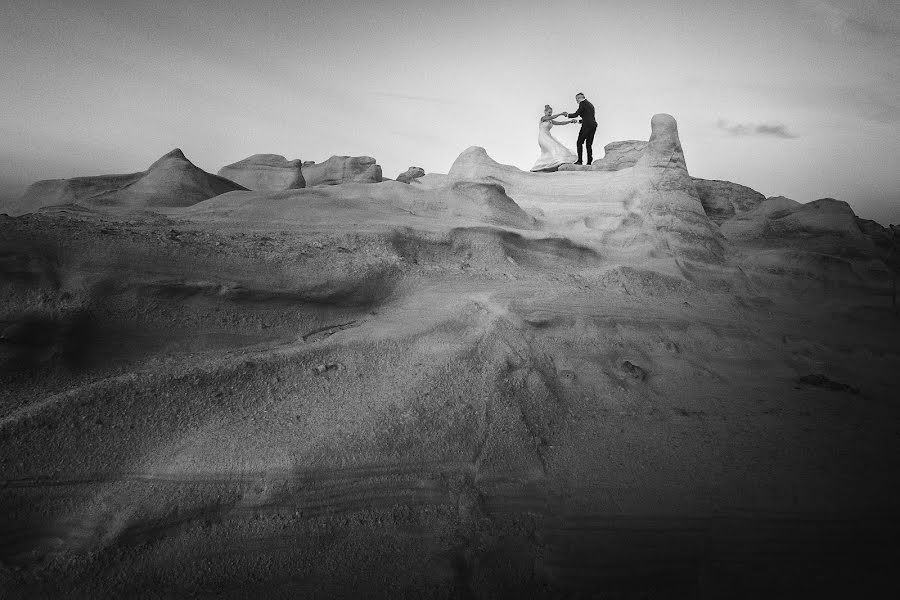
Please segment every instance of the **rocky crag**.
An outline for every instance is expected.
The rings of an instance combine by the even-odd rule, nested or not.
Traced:
[[[297,159],[289,161],[281,155],[267,154],[256,154],[235,163],[226,166],[219,170],[218,175],[236,182],[249,190],[262,191],[280,191],[290,189],[297,189],[305,187],[306,183],[302,173],[302,162]]]

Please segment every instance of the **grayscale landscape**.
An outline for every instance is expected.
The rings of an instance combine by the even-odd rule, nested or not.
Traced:
[[[259,153],[209,174],[174,149],[141,172],[42,181],[0,206],[0,583],[3,597],[540,598],[726,598],[875,597],[878,590],[898,588],[887,552],[899,533],[895,483],[900,467],[900,318],[896,298],[900,256],[899,230],[857,216],[847,203],[827,197],[806,203],[764,195],[738,183],[693,177],[689,169],[692,146],[669,114],[655,114],[639,139],[609,143],[594,164],[538,174],[496,162],[482,147],[469,147],[443,172],[384,173],[374,157],[336,156],[317,162]]]

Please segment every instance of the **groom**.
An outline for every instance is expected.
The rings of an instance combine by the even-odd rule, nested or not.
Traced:
[[[581,118],[582,124],[577,141],[577,153],[578,159],[575,164],[582,165],[582,144],[586,143],[587,151],[587,163],[589,166],[592,162],[592,145],[597,126],[594,106],[585,97],[583,93],[576,94],[576,100],[579,104],[577,111],[573,113],[562,113],[569,118]]]

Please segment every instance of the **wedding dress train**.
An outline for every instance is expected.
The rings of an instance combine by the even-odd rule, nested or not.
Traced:
[[[574,163],[577,159],[577,155],[571,150],[566,147],[550,134],[550,130],[553,126],[552,122],[548,120],[539,122],[538,143],[541,150],[541,154],[534,166],[530,169],[533,172],[537,171],[554,170],[560,165],[566,163]]]

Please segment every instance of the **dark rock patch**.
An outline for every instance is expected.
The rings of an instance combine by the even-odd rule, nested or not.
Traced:
[[[621,366],[622,370],[628,375],[638,381],[645,381],[648,375],[647,371],[641,367],[632,363],[632,362],[625,360]]]
[[[798,378],[797,382],[801,384],[825,389],[835,391],[844,391],[853,394],[860,394],[859,389],[833,380],[822,374],[810,374]]]

